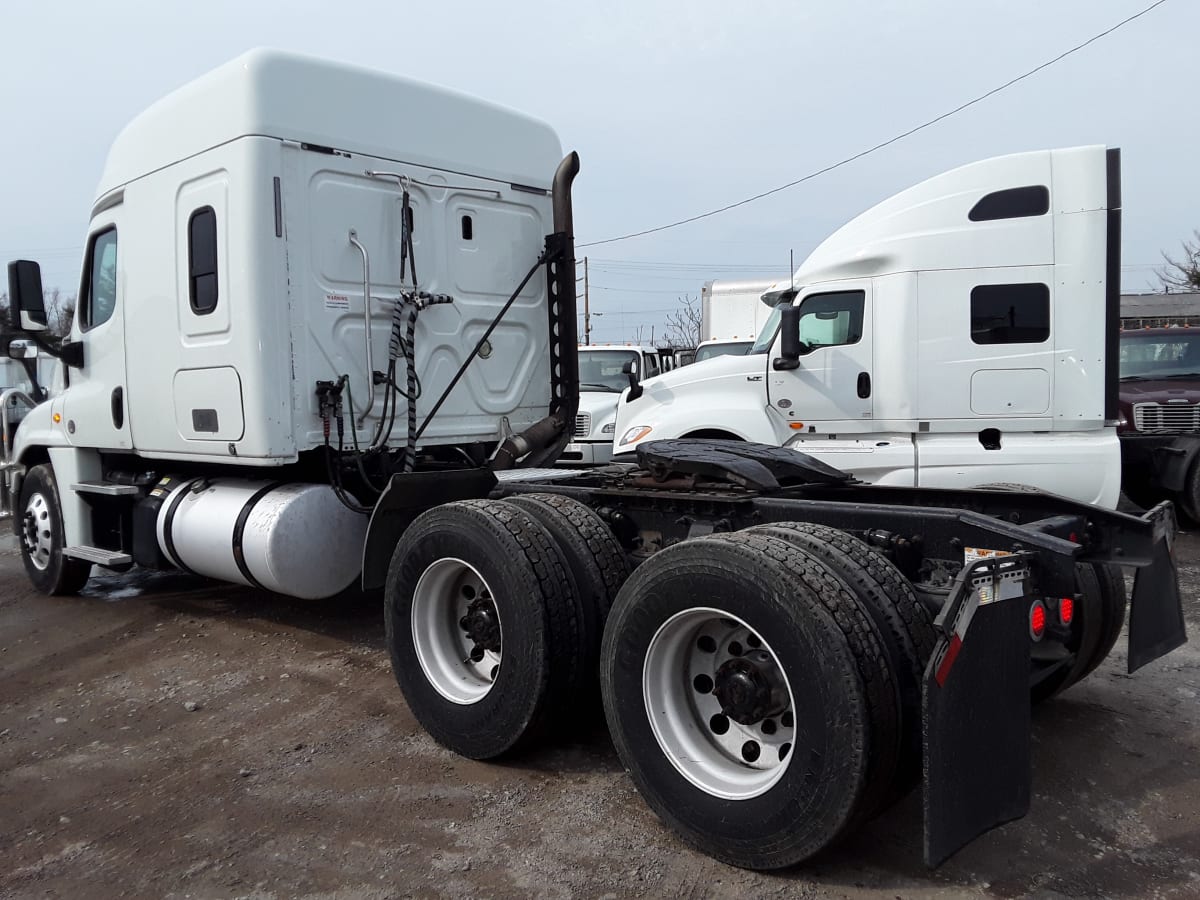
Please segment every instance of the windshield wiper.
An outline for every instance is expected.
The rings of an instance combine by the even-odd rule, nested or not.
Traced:
[[[1200,379],[1200,373],[1194,372],[1187,372],[1185,373],[1174,373],[1169,375],[1163,376],[1162,380],[1179,379],[1185,378],[1196,379]]]
[[[1126,375],[1120,377],[1119,382],[1141,381],[1148,380],[1147,376],[1141,375]]]
[[[580,389],[590,389],[605,392],[613,392],[618,393],[622,390],[606,384],[588,383],[580,383]]]

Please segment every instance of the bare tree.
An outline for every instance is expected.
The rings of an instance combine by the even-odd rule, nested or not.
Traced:
[[[46,312],[48,330],[56,337],[63,338],[69,333],[73,321],[76,305],[76,299],[74,295],[63,295],[59,288],[54,288],[44,292],[44,305]]]
[[[1193,240],[1182,240],[1183,257],[1177,260],[1163,252],[1162,255],[1166,265],[1157,271],[1158,278],[1164,290],[1181,289],[1187,291],[1200,291],[1200,230],[1193,230]]]
[[[680,305],[677,309],[667,315],[664,342],[659,345],[677,348],[694,348],[700,343],[702,314],[698,298],[688,295],[679,298]]]

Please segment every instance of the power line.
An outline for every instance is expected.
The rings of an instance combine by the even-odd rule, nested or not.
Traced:
[[[780,186],[713,210],[692,216],[664,225],[606,239],[577,244],[578,249],[622,241],[663,231],[719,214],[791,188],[860,159],[942,121],[1028,78],[1110,34],[1127,24],[1149,13],[1168,0],[1156,0],[1146,8],[1028,71],[948,111],[862,151]]]

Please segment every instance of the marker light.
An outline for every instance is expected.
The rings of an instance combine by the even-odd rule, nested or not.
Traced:
[[[1060,600],[1059,607],[1059,616],[1061,624],[1066,625],[1070,625],[1073,619],[1073,606],[1074,602],[1072,598],[1065,597]]]
[[[56,412],[52,415],[53,420],[56,424],[61,422],[62,418],[61,414]]]
[[[1046,610],[1042,601],[1038,600],[1033,603],[1030,612],[1030,623],[1029,628],[1032,639],[1036,641],[1041,640],[1044,635],[1046,623]]]

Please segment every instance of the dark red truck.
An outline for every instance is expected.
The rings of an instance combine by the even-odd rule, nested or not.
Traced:
[[[1122,453],[1122,488],[1128,499],[1147,508],[1164,499],[1172,500],[1195,523],[1200,523],[1200,465],[1196,464],[1200,448],[1200,327],[1144,328],[1121,333],[1118,431]]]

